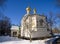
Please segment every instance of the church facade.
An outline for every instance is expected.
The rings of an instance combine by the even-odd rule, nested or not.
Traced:
[[[21,37],[31,38],[29,37],[34,38],[46,37],[50,37],[51,36],[50,32],[51,33],[50,25],[47,21],[47,17],[43,15],[40,15],[36,13],[36,9],[32,10],[35,12],[32,14],[30,14],[30,9],[31,11],[30,7],[28,7],[26,8],[27,14],[25,14],[21,21]]]
[[[19,26],[15,25],[12,25],[11,30],[11,36],[14,37],[18,37],[19,33],[20,29],[19,31]]]

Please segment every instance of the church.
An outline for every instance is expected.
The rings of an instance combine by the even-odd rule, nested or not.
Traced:
[[[50,23],[47,22],[47,17],[43,15],[41,15],[36,13],[36,9],[33,10],[33,14],[30,14],[31,10],[31,8],[29,7],[27,7],[26,10],[27,13],[24,15],[21,21],[21,37],[30,38],[36,38],[47,37],[51,37],[52,35],[51,34],[51,30]]]

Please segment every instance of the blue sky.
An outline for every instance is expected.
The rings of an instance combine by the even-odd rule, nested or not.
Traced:
[[[37,14],[43,14],[44,12],[45,15],[49,15],[49,12],[52,11],[53,13],[54,14],[55,14],[60,11],[58,8],[57,9],[54,3],[54,0],[8,0],[6,4],[5,11],[3,12],[5,16],[8,16],[11,20],[12,24],[14,24],[19,25],[23,16],[26,14],[26,7],[30,6],[32,10],[31,11],[33,15],[33,9],[36,8],[37,12]]]

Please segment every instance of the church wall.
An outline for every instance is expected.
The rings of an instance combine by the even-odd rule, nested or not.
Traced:
[[[46,23],[47,24],[46,18],[43,16],[36,16],[37,27],[47,27]],[[40,24],[40,20],[42,19],[43,21],[41,26]]]
[[[12,26],[11,29],[11,36],[18,36],[19,32],[19,27],[17,26]],[[15,33],[15,34],[14,35],[14,33]]]
[[[29,30],[31,26],[30,27],[31,23],[30,25],[31,21],[31,17],[29,15],[28,18],[24,21],[23,22],[21,30],[21,36],[25,36],[26,37],[27,36],[28,38],[29,34],[28,30]]]
[[[24,37],[22,36],[26,37],[30,37],[30,30],[31,32],[32,30],[31,35],[32,38],[41,37],[51,36],[49,33],[51,32],[47,31],[47,24],[46,17],[41,16],[37,15],[32,15],[34,16],[27,16],[29,17],[25,20],[27,21],[22,20],[21,25],[21,36]],[[42,19],[44,21],[42,26],[41,27],[39,20]]]
[[[47,32],[46,28],[38,28],[37,31],[31,33],[33,34],[31,35],[33,39],[34,38],[41,37],[45,37],[52,36],[48,33],[50,32]]]
[[[23,18],[21,21],[21,32],[20,33],[22,37],[23,35]]]
[[[37,31],[33,31],[31,34],[31,38],[43,37],[45,37],[52,36],[48,33],[50,32],[47,32],[46,28],[38,28]],[[29,31],[27,34],[26,32],[28,31],[25,31],[25,37],[30,37]]]
[[[32,16],[32,28],[35,28],[37,26],[36,23],[36,16]]]

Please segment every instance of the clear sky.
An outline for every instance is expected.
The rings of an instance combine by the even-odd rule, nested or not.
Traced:
[[[51,11],[55,14],[60,11],[58,8],[57,9],[54,3],[54,0],[8,0],[6,5],[8,6],[5,8],[4,15],[9,16],[7,17],[11,18],[12,25],[13,24],[19,25],[23,16],[26,14],[26,7],[30,6],[32,10],[32,15],[33,13],[33,9],[36,8],[37,12],[37,14],[41,14],[44,13],[45,15],[49,15],[47,14]]]

